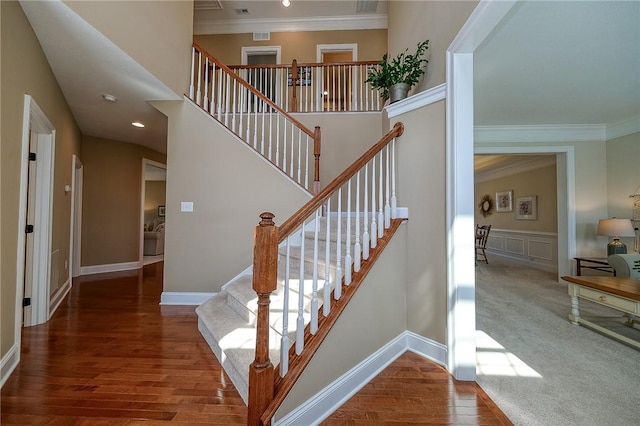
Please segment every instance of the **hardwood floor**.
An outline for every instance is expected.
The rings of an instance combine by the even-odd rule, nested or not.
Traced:
[[[47,324],[23,329],[21,362],[2,388],[0,424],[5,425],[153,425],[170,424],[246,425],[247,408],[198,331],[194,307],[168,307],[158,305],[162,288],[162,262],[146,266],[140,271],[94,275],[75,280],[71,292]],[[489,424],[506,425],[511,424],[475,383],[457,382],[442,368],[414,354],[406,353],[384,371],[323,423],[327,425],[403,423],[453,425]]]

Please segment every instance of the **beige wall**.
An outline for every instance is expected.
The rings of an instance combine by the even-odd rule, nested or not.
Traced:
[[[407,243],[408,224],[403,224],[391,240],[354,296],[300,377],[276,414],[276,418],[281,418],[360,363],[373,353],[397,337],[406,330],[406,277]]]
[[[69,259],[70,221],[71,197],[64,192],[64,185],[71,183],[72,155],[80,153],[80,133],[37,40],[18,2],[1,1],[1,57],[2,63],[1,88],[1,140],[1,220],[2,246],[1,271],[1,355],[5,356],[15,341],[15,318],[17,239],[20,220],[18,213],[24,95],[29,93],[56,129],[53,194],[52,251],[60,250],[60,283],[64,283],[69,277],[69,271],[64,269],[64,261]]]
[[[144,216],[144,222],[146,223],[158,218],[158,206],[165,205],[166,203],[166,181],[155,181],[147,180],[145,183],[145,193]]]
[[[279,225],[310,199],[310,195],[281,174],[274,172],[273,166],[260,157],[249,147],[220,126],[198,108],[187,102],[156,102],[155,105],[169,117],[165,246],[164,292],[219,292],[222,285],[252,264],[253,254],[253,231],[262,212],[269,211],[275,214],[275,224]],[[194,202],[193,213],[180,212],[181,201]]]
[[[492,229],[498,229],[557,233],[557,190],[556,169],[555,165],[548,166],[508,176],[481,182],[475,182],[475,223],[482,225],[492,225]],[[495,203],[496,199],[496,192],[513,190],[513,202],[514,210],[510,212],[494,212],[487,217],[483,217],[478,206],[483,195],[489,194]],[[516,197],[537,195],[538,220],[516,220]]]
[[[403,122],[405,126],[404,134],[397,140],[397,182],[398,206],[409,207],[409,220],[407,226],[407,326],[408,330],[446,345],[447,296],[446,283],[446,259],[445,184],[445,101],[440,101],[436,103],[393,118],[392,123],[399,121]]]
[[[72,1],[64,0],[66,4],[88,22],[179,95],[188,93],[190,62],[193,28],[193,2],[189,0],[156,1]]]
[[[241,48],[259,46],[281,46],[281,62],[286,64],[295,59],[300,63],[317,63],[316,52],[318,44],[358,44],[358,60],[364,61],[369,60],[379,60],[386,51],[387,47],[387,30],[379,30],[325,31],[291,32],[273,32],[269,41],[256,42],[252,40],[252,34],[200,35],[193,36],[194,41],[215,57],[228,65],[241,65]]]
[[[417,92],[425,90],[445,82],[446,51],[449,46],[478,3],[477,1],[411,1],[395,0],[389,2],[388,21],[388,46],[391,58],[407,48],[414,51],[418,42],[428,39],[429,41],[427,73],[412,92]]]
[[[348,114],[340,113],[327,113],[315,114],[309,113],[292,115],[311,130],[317,125],[321,127],[321,157],[320,161],[321,167],[321,186],[325,186],[334,179],[358,158],[371,146],[377,142],[382,136],[380,127],[381,113],[352,113]]]
[[[141,230],[140,226],[142,159],[145,158],[162,163],[166,163],[166,156],[139,145],[85,136],[82,142],[82,159],[84,168],[81,266],[105,265],[138,261]]]

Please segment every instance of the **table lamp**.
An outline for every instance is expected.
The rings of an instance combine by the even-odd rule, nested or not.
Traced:
[[[601,219],[598,224],[597,231],[597,235],[613,237],[613,239],[607,246],[607,256],[614,254],[623,254],[627,253],[627,248],[625,244],[620,241],[619,237],[635,237],[635,232],[630,219],[621,219],[614,218],[610,219]]]

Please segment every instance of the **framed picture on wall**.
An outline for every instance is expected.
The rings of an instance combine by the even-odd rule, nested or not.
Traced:
[[[537,220],[537,196],[530,196],[520,197],[516,198],[516,219],[525,220]]]
[[[158,216],[161,217],[165,217],[165,205],[162,205],[158,206]]]
[[[513,211],[513,191],[509,190],[508,191],[496,192],[496,205],[495,212],[508,212]]]

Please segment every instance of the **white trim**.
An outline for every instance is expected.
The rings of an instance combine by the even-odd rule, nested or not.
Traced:
[[[103,273],[125,271],[139,269],[142,267],[142,262],[138,261],[132,262],[127,262],[112,264],[108,264],[85,266],[81,266],[80,271],[81,275],[89,275]]]
[[[160,305],[194,305],[198,306],[217,294],[218,293],[194,292],[170,292],[162,291]]]
[[[320,31],[349,30],[378,29],[386,29],[388,25],[388,18],[386,14],[377,14],[375,15],[351,15],[339,16],[299,17],[291,19],[283,19],[279,18],[271,19],[213,20],[205,20],[194,23],[193,35],[220,34],[232,34],[262,32]]]
[[[396,210],[395,217],[399,219],[409,219],[409,211],[408,207],[396,207]]]
[[[51,318],[62,302],[71,289],[71,278],[69,278],[58,290],[55,295],[51,299],[49,314],[49,320]]]
[[[357,61],[358,55],[358,43],[352,43],[348,44],[318,44],[316,47],[316,63],[323,63],[322,53],[339,52],[352,52],[352,57],[351,61]]]
[[[409,331],[405,331],[372,354],[312,397],[294,410],[281,419],[273,419],[274,426],[287,425],[316,425],[329,416],[401,355],[408,351],[416,353],[441,365],[445,365],[446,353],[446,348],[441,344],[418,335]]]
[[[446,220],[447,238],[446,245],[447,267],[447,340],[448,344],[447,367],[457,380],[475,380],[476,375],[475,312],[474,220],[473,131],[474,122],[473,109],[473,52],[500,22],[516,2],[512,0],[498,1],[481,0],[446,51],[446,162]]]
[[[251,46],[247,47],[241,47],[241,65],[248,65],[248,56],[254,55],[269,54],[276,54],[276,60],[275,64],[281,64],[281,46]]]
[[[445,99],[446,95],[446,84],[444,83],[411,96],[389,105],[384,108],[386,110],[388,118],[392,118],[402,114],[410,112],[419,108],[424,107],[439,101]]]
[[[154,161],[146,158],[142,158],[141,167],[142,167],[141,180],[141,188],[140,195],[141,193],[140,208],[140,228],[139,251],[139,264],[144,266],[144,226],[145,222],[144,215],[145,211],[146,185],[146,170],[148,165],[163,169],[166,171],[166,164]]]
[[[474,138],[476,143],[499,142],[519,142],[523,143],[540,142],[590,141],[605,141],[607,125],[596,124],[594,125],[515,125],[493,126],[476,126],[474,130]]]
[[[621,137],[640,132],[640,115],[607,125],[606,130],[606,139],[609,140],[615,139]]]
[[[10,376],[17,366],[19,362],[20,358],[20,354],[19,347],[14,343],[7,353],[3,356],[0,365],[0,388],[4,385],[6,381]]]
[[[70,240],[68,266],[68,272],[70,279],[80,275],[81,249],[82,200],[83,178],[83,164],[75,154],[72,154],[72,161],[71,194],[70,192],[71,201],[70,224]]]

